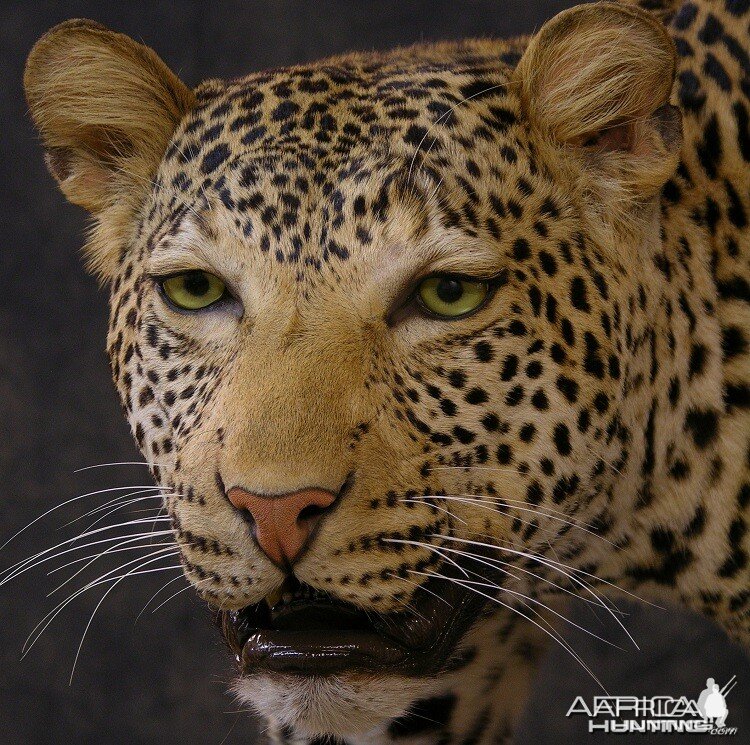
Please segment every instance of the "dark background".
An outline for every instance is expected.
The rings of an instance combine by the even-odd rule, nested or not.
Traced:
[[[35,39],[53,24],[70,17],[90,17],[147,43],[190,85],[206,77],[232,77],[257,69],[300,62],[351,49],[381,48],[423,40],[530,32],[570,2],[554,1],[359,0],[195,2],[153,0],[146,2],[1,2],[0,7],[0,50],[2,69],[0,154],[3,204],[0,235],[0,543],[48,507],[93,489],[149,482],[140,466],[96,469],[76,474],[75,469],[101,462],[139,460],[119,409],[105,358],[106,295],[80,267],[78,252],[85,230],[85,214],[65,203],[44,168],[38,144],[27,117],[21,84],[24,59]],[[111,594],[94,620],[70,687],[68,680],[80,637],[97,597],[82,598],[56,620],[24,660],[19,661],[23,640],[53,604],[52,581],[40,567],[0,590],[0,743],[139,743],[230,744],[258,742],[257,730],[225,691],[231,665],[203,606],[185,591],[155,613],[136,618],[144,603],[170,575],[143,576]],[[643,651],[612,649],[580,635],[568,636],[612,694],[697,695],[709,675],[721,682],[736,674],[740,682],[728,700],[730,725],[739,727],[736,743],[750,740],[750,662],[706,622],[672,611],[624,605],[631,614],[628,625]],[[522,744],[619,742],[629,738],[586,734],[583,720],[564,717],[576,694],[594,695],[596,686],[576,664],[559,648],[547,658],[518,741]],[[56,528],[97,504],[85,499],[32,527],[0,553],[1,569],[72,534]],[[593,618],[579,611],[577,621],[590,624]],[[664,742],[665,736],[637,740]]]

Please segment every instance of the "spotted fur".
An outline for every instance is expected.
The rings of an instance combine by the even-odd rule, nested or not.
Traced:
[[[259,550],[224,491],[230,483],[273,494],[311,486],[348,490],[295,570],[301,580],[374,612],[403,610],[423,581],[472,540],[490,544],[507,570],[496,604],[491,602],[438,676],[426,679],[345,676],[331,681],[252,676],[237,682],[237,694],[267,717],[279,742],[312,742],[329,732],[358,743],[496,743],[509,741],[543,645],[544,633],[518,595],[556,603],[562,561],[607,592],[613,585],[674,600],[712,617],[741,642],[750,642],[749,530],[750,478],[750,68],[747,0],[648,3],[657,16],[612,3],[579,8],[552,21],[531,41],[478,40],[346,56],[186,89],[148,49],[88,22],[72,22],[50,32],[32,52],[25,79],[31,110],[44,139],[51,169],[69,198],[89,208],[97,217],[88,257],[112,290],[108,347],[114,379],[137,441],[159,483],[177,490],[167,500],[186,575],[214,606],[241,609],[278,586],[282,574]],[[488,306],[459,322],[434,321],[398,305],[410,281],[430,270],[497,277],[499,287]],[[201,314],[178,313],[164,305],[152,277],[197,267],[222,276],[237,301]],[[576,68],[570,49],[599,66]]]

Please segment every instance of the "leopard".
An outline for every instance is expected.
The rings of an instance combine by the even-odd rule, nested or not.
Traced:
[[[261,717],[274,743],[490,744],[510,742],[548,644],[563,643],[568,603],[587,602],[626,634],[613,603],[624,593],[685,607],[710,618],[746,648],[750,640],[750,2],[746,0],[645,0],[584,4],[561,12],[528,37],[423,43],[386,52],[358,52],[189,87],[146,45],[89,20],[69,20],[47,32],[29,54],[23,84],[49,169],[65,196],[93,218],[84,257],[111,297],[107,350],[125,417],[163,495],[185,576],[212,608],[238,669],[233,694]]]

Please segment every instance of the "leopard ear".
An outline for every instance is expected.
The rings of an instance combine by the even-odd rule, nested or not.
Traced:
[[[131,204],[142,198],[179,122],[195,103],[194,95],[169,69],[151,49],[89,20],[71,20],[54,27],[39,40],[30,52],[25,69],[24,84],[31,115],[44,144],[48,166],[66,197],[72,202],[82,206],[101,220],[116,205]],[[93,256],[93,264],[102,263],[102,258]]]
[[[677,166],[681,141],[681,122],[679,110],[668,102],[675,74],[676,57],[672,40],[661,23],[647,12],[613,3],[604,2],[578,6],[561,13],[548,22],[531,41],[514,74],[525,114],[536,129],[585,159],[587,167],[622,187],[633,197],[643,199],[654,195],[663,185]]]

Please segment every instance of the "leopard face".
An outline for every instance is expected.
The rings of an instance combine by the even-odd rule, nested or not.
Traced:
[[[187,89],[140,45],[89,23],[70,23],[50,32],[33,52],[26,81],[31,107],[48,146],[50,167],[69,197],[92,210],[99,218],[89,254],[112,288],[108,349],[117,389],[139,446],[163,487],[186,574],[199,593],[222,613],[232,649],[242,658],[241,696],[305,735],[362,733],[435,691],[492,623],[499,591],[505,605],[534,593],[552,565],[532,560],[553,550],[560,561],[582,565],[608,538],[614,500],[639,488],[628,471],[633,455],[648,449],[653,363],[650,320],[659,291],[643,257],[660,240],[655,195],[676,165],[680,121],[667,102],[673,74],[672,45],[657,23],[643,14],[606,5],[557,18],[529,43],[474,42],[419,47],[386,55],[356,55]],[[355,652],[311,623],[311,639],[281,642],[276,627],[257,636],[253,624],[285,593],[297,592],[323,613],[346,613],[365,626]],[[181,307],[169,293],[171,279],[200,299],[218,281],[217,297],[202,308]],[[73,50],[80,65],[63,82],[52,68]],[[86,106],[61,111],[60,88],[79,94]],[[329,642],[330,666],[312,661],[316,639]],[[615,83],[611,71],[626,50],[634,62]],[[578,70],[572,50],[585,48],[595,62]],[[108,83],[96,83],[97,64],[109,67]],[[286,514],[288,494],[306,499]]]

